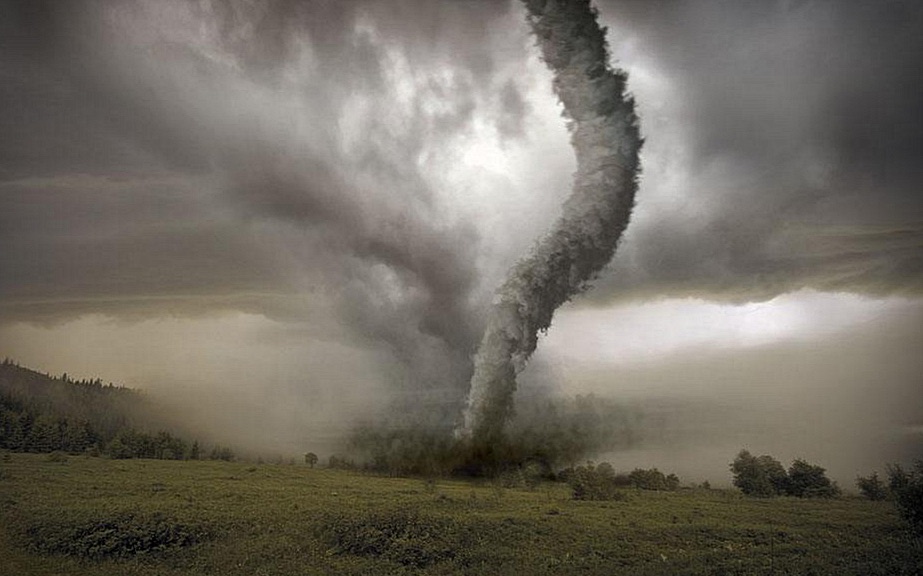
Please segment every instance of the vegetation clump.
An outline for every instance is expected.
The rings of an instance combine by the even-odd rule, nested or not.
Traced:
[[[795,459],[789,469],[784,487],[785,494],[802,498],[810,497],[831,498],[840,496],[840,490],[836,483],[827,478],[824,468],[807,462],[801,459]]]
[[[585,464],[565,471],[562,476],[570,486],[574,500],[604,501],[611,500],[621,500],[625,498],[624,494],[617,488],[613,475],[609,473],[611,466],[595,466],[592,461]]]
[[[784,495],[806,498],[810,497],[833,498],[840,494],[840,488],[827,477],[825,469],[801,459],[795,459],[787,472],[779,461],[768,455],[754,456],[747,450],[741,450],[730,466],[733,477],[733,484],[746,495],[758,497],[768,497]]]
[[[873,501],[878,501],[887,499],[889,495],[888,488],[879,477],[877,472],[873,472],[870,476],[866,477],[857,476],[856,481],[856,485],[861,495],[866,498]]]
[[[910,471],[906,471],[899,465],[892,465],[888,467],[889,487],[901,515],[918,535],[923,535],[923,460],[917,460]]]
[[[361,515],[329,514],[321,524],[320,533],[330,547],[330,553],[378,557],[412,568],[424,568],[438,563],[455,559],[460,550],[467,548],[467,534],[458,523],[450,519],[422,516],[414,509],[392,509]]]
[[[69,519],[49,518],[32,522],[24,531],[29,548],[39,553],[62,555],[94,560],[124,559],[141,555],[165,553],[171,550],[191,546],[209,538],[209,532],[204,528],[180,523],[159,514],[145,516],[128,513],[107,518],[94,517]]]
[[[637,468],[627,474],[616,474],[612,466],[607,462],[603,462],[597,465],[590,461],[584,465],[570,468],[561,471],[558,475],[558,479],[567,482],[571,488],[573,499],[578,500],[624,500],[626,495],[619,488],[632,488],[655,491],[674,491],[679,488],[680,480],[675,474],[664,474],[656,468],[646,469]]]
[[[645,490],[664,491],[674,491],[678,489],[680,484],[679,478],[674,474],[665,475],[656,468],[646,469],[637,468],[628,474],[628,482],[634,487]]]

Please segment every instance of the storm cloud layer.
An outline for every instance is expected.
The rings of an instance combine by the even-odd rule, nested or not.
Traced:
[[[234,347],[273,359],[215,354],[214,365],[253,362],[298,389],[301,379],[329,380],[331,390],[371,390],[379,384],[430,404],[461,410],[494,290],[517,259],[555,223],[578,166],[522,4],[499,1],[186,2],[155,0],[128,3],[24,0],[0,2],[0,354],[21,354],[21,334],[47,330],[63,349],[69,334],[109,330],[106,341],[117,345],[119,330],[137,330],[141,359],[170,337],[144,323],[165,318],[207,343],[210,325],[227,336],[241,323],[260,327]],[[611,65],[626,70],[646,134],[638,201],[617,253],[592,289],[573,303],[590,310],[678,296],[725,302],[759,302],[802,289],[918,299],[923,285],[923,97],[923,5],[909,1],[705,1],[645,2],[598,0],[600,23],[609,27]],[[102,359],[86,376],[113,378]],[[49,353],[37,335],[30,348]],[[277,343],[287,355],[271,356]]]
[[[881,295],[894,294],[919,295],[923,280],[923,163],[919,162],[923,143],[923,9],[915,2],[685,2],[651,3],[602,1],[604,22],[613,28],[613,51],[625,59],[649,134],[645,151],[645,177],[638,214],[607,283],[611,297],[625,290],[637,294],[662,293],[737,301],[759,300],[802,288]],[[590,295],[605,298],[605,288]]]
[[[503,240],[480,237],[477,224],[435,200],[440,149],[486,118],[503,138],[528,138],[530,112],[520,71],[529,47],[496,41],[498,29],[524,19],[518,6],[495,2],[405,2],[384,9],[373,3],[157,3],[135,4],[8,2],[2,7],[0,172],[3,200],[0,292],[4,320],[54,319],[88,312],[157,314],[164,307],[181,314],[215,308],[275,309],[303,288],[296,248],[279,252],[277,244],[308,246],[315,271],[314,259],[333,261],[338,269],[347,253],[363,276],[380,264],[401,294],[420,287],[419,313],[449,316],[425,320],[426,330],[439,334],[463,315],[478,253]],[[656,6],[612,0],[600,3],[602,21],[617,31],[612,49],[629,73],[650,130],[639,215],[606,282],[591,298],[690,294],[736,300],[759,299],[802,287],[876,294],[918,294],[921,282],[921,109],[921,8],[913,2],[672,2]]]
[[[497,77],[481,20],[507,11],[494,3],[473,3],[465,8],[422,8],[409,3],[386,9],[360,3],[205,3],[68,4],[23,2],[4,5],[4,132],[0,170],[3,175],[3,314],[5,320],[50,320],[94,312],[118,316],[185,315],[237,309],[294,322],[312,322],[332,304],[338,311],[331,322],[345,326],[351,336],[385,348],[409,370],[403,375],[435,386],[466,382],[469,349],[478,330],[471,294],[476,282],[477,230],[441,206],[426,169],[431,148],[469,129],[476,106],[492,109],[499,132],[516,133],[521,102],[514,79]],[[416,24],[428,33],[409,37],[404,28],[411,10]]]

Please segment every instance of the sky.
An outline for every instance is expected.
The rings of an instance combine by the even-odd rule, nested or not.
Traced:
[[[462,403],[487,310],[508,269],[551,227],[569,193],[576,164],[561,109],[519,3],[496,0],[134,2],[4,1],[0,15],[0,353],[41,371],[91,377],[143,388],[219,436],[258,449],[323,452],[355,424],[403,406],[448,407],[446,418]],[[597,1],[615,66],[626,69],[645,141],[635,210],[615,257],[589,290],[559,310],[520,381],[520,393],[593,394],[629,403],[647,415],[648,433],[632,450],[607,455],[617,467],[658,466],[694,480],[728,481],[727,464],[741,447],[787,461],[800,456],[824,465],[844,484],[887,463],[923,456],[923,106],[923,5],[909,1]]]

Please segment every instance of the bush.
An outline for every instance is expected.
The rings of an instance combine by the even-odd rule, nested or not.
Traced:
[[[787,475],[785,470],[779,462],[770,456],[764,455],[757,457],[752,456],[747,450],[741,450],[730,466],[732,472],[734,476],[733,484],[741,490],[746,495],[761,497],[770,497],[784,492]]]
[[[787,472],[780,462],[767,455],[755,457],[746,450],[742,450],[730,465],[734,478],[732,483],[748,496],[769,497],[777,495],[787,495],[799,497],[818,497],[829,498],[839,496],[840,490],[835,482],[831,482],[826,476],[824,468],[809,463],[801,459],[795,459]]]
[[[77,518],[49,518],[33,522],[24,530],[28,545],[34,551],[44,554],[57,554],[95,560],[128,558],[134,556],[166,552],[173,549],[191,546],[210,537],[208,531],[201,527],[185,525],[160,515],[146,516],[125,514],[104,518],[93,517]]]
[[[819,466],[810,464],[801,459],[795,459],[789,469],[787,481],[785,483],[785,494],[802,498],[809,497],[831,498],[839,495],[840,491],[838,486],[826,477],[825,469]]]
[[[908,472],[898,465],[889,465],[888,470],[890,491],[893,495],[901,516],[910,524],[912,529],[918,534],[923,535],[923,460],[917,460],[912,470]]]
[[[614,475],[610,474],[611,466],[595,466],[591,461],[586,464],[561,473],[571,487],[573,500],[608,501],[625,499],[624,494],[618,490],[614,479]]]
[[[876,501],[885,500],[888,496],[888,489],[878,476],[877,472],[873,472],[870,476],[866,477],[857,476],[856,481],[856,485],[861,495],[870,500]]]
[[[665,475],[656,468],[647,470],[639,469],[634,470],[627,476],[631,485],[637,488],[646,490],[667,491],[674,491],[678,489],[680,482],[678,477],[674,474]]]

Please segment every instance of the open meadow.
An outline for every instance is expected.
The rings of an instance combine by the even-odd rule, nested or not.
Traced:
[[[207,461],[116,460],[76,456],[5,454],[0,465],[0,573],[14,575],[361,574],[923,574],[923,542],[913,537],[891,503],[848,498],[820,500],[746,498],[734,491],[697,489],[672,492],[626,491],[623,500],[600,502],[574,501],[566,484],[546,482],[535,487],[505,487],[492,482],[390,478],[297,465]]]

